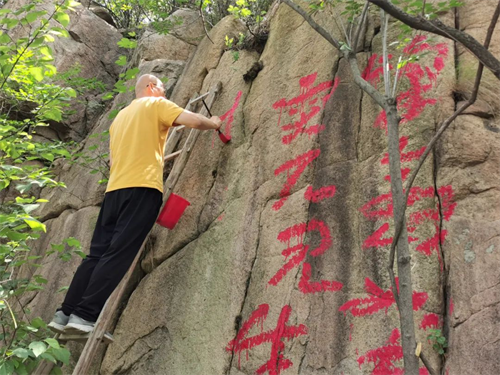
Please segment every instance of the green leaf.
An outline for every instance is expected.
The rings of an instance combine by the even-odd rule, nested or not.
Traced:
[[[70,354],[70,353],[67,349],[61,348],[57,349],[53,348],[52,353],[56,359],[62,362],[67,365],[69,364]]]
[[[127,71],[125,76],[126,80],[129,80],[134,79],[139,72],[140,71],[139,68],[134,68]]]
[[[58,293],[59,293],[69,289],[69,286],[64,286],[62,287],[55,292]]]
[[[53,57],[51,48],[47,46],[42,46],[38,51],[48,58],[52,58]]]
[[[79,250],[75,250],[74,252],[83,259],[86,259],[87,255],[83,252]]]
[[[120,47],[128,49],[132,49],[136,48],[137,44],[137,42],[129,39],[127,38],[123,38],[117,43]]]
[[[63,244],[51,244],[52,249],[56,250],[56,251],[60,252],[64,251],[65,247]]]
[[[31,325],[36,328],[46,327],[47,325],[39,316],[31,321]]]
[[[65,92],[69,97],[76,98],[77,94],[75,90],[72,88],[69,87],[65,89]]]
[[[6,34],[1,31],[0,32],[0,44],[5,44],[10,42],[10,37]]]
[[[12,355],[13,355],[20,358],[28,358],[29,356],[29,351],[26,349],[22,348],[18,348],[14,350],[13,349]]]
[[[28,218],[30,219],[24,219],[24,220],[30,227],[32,229],[41,231],[46,232],[46,225],[33,218]]]
[[[108,100],[113,98],[114,96],[115,95],[111,92],[109,92],[105,94],[104,95],[102,98],[102,100]]]
[[[10,361],[6,361],[0,365],[0,375],[12,375],[14,371],[14,366],[12,362]]]
[[[65,27],[67,27],[70,21],[70,19],[69,15],[63,12],[56,12],[54,18]]]
[[[120,110],[118,109],[117,109],[110,111],[110,112],[108,116],[109,119],[114,119],[116,117]]]
[[[49,281],[40,275],[35,275],[33,276],[36,282],[40,284],[47,284],[48,282]]]
[[[55,364],[57,364],[57,360],[52,355],[48,353],[43,353],[40,355],[40,359],[41,358],[45,359]]]
[[[58,122],[62,121],[62,113],[60,109],[52,107],[53,108],[51,108],[43,113],[43,115],[46,119],[56,121]]]
[[[52,162],[53,160],[54,162],[54,155],[51,153],[42,153],[41,156],[46,159]]]
[[[127,64],[127,61],[126,56],[122,55],[121,55],[118,60],[115,61],[116,64],[120,66],[123,66]]]
[[[43,12],[35,11],[27,14],[25,18],[30,23],[34,22],[36,19],[42,15],[43,15],[47,12]]]
[[[80,248],[81,246],[81,242],[76,239],[72,237],[71,237],[66,240],[66,241],[69,246]]]
[[[10,240],[15,241],[20,241],[25,239],[29,236],[27,234],[23,233],[16,232],[11,230],[7,230],[6,229],[5,234]]]
[[[38,341],[30,343],[29,347],[33,352],[36,358],[37,357],[48,349],[45,343]]]
[[[43,71],[41,67],[30,67],[29,70],[30,74],[39,82],[43,80]]]
[[[60,348],[58,341],[52,338],[48,338],[44,340],[50,347],[58,349]]]

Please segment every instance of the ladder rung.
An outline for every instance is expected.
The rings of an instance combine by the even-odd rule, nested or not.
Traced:
[[[210,94],[211,92],[212,91],[208,91],[208,92],[200,96],[189,101],[189,105],[190,104],[194,103],[204,98]]]
[[[71,333],[66,334],[62,333],[59,337],[59,340],[64,341],[68,341],[85,342],[87,341],[91,334],[92,333],[78,334],[69,334]],[[115,341],[111,334],[107,332],[104,336],[103,339],[104,343],[109,344]]]
[[[168,161],[173,159],[177,157],[182,151],[182,149],[178,151],[177,151],[166,156],[165,155],[164,161]]]

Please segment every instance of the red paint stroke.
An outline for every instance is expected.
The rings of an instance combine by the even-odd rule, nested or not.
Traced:
[[[223,212],[217,219],[218,221],[222,221],[225,215]]]
[[[221,120],[226,122],[223,133],[228,138],[232,137],[231,136],[231,131],[233,124],[234,118],[234,114],[236,110],[239,105],[242,94],[242,91],[239,91],[236,97],[232,107],[224,114],[220,117]]]
[[[282,137],[282,143],[288,145],[301,134],[306,134],[310,137],[315,134],[318,134],[326,128],[323,124],[315,124],[307,127],[308,123],[319,114],[322,108],[324,108],[329,98],[335,91],[339,83],[339,77],[332,81],[327,81],[320,83],[316,86],[312,87],[317,77],[317,71],[313,74],[303,77],[299,81],[300,91],[299,95],[289,100],[282,98],[273,104],[273,109],[279,109],[280,113],[278,121],[278,126],[280,126],[282,117],[284,110],[291,118],[298,114],[298,119],[293,119],[288,123],[281,126],[282,130],[289,133]],[[322,94],[321,103],[317,102]]]
[[[359,357],[357,360],[361,370],[361,364],[373,362],[374,368],[371,374],[374,375],[401,375],[405,372],[400,368],[396,367],[394,362],[399,361],[403,358],[403,353],[401,345],[399,344],[400,334],[399,330],[395,328],[384,346],[366,352],[365,355]]]
[[[369,297],[352,299],[348,301],[339,308],[339,311],[343,311],[345,316],[349,310],[354,317],[362,317],[373,314],[381,310],[385,310],[386,315],[389,309],[395,302],[392,287],[385,291],[368,278],[365,278],[365,290],[369,295]],[[428,294],[425,292],[419,292],[413,291],[412,297],[413,307],[413,311],[418,311],[424,305],[428,298]],[[397,277],[396,279],[396,283],[399,292],[399,282]]]
[[[299,178],[304,171],[306,167],[314,161],[320,154],[320,149],[316,149],[314,150],[310,150],[294,159],[288,161],[283,164],[274,171],[275,177],[287,170],[287,179],[280,193],[280,200],[273,204],[273,210],[278,211],[284,204],[290,194],[291,189],[297,182]],[[289,170],[294,169],[292,168],[296,168],[294,172],[290,174]]]
[[[288,272],[297,267],[303,262],[302,275],[298,285],[299,289],[302,293],[313,293],[325,291],[338,291],[342,289],[343,284],[337,281],[323,280],[316,282],[311,280],[311,265],[304,261],[309,250],[309,245],[303,245],[304,237],[306,233],[315,231],[319,232],[321,239],[319,246],[309,252],[310,255],[314,257],[322,255],[332,244],[332,240],[329,228],[324,222],[312,218],[308,223],[301,223],[287,228],[278,234],[279,241],[288,245],[282,252],[286,262],[269,281],[268,284],[275,286],[279,283]],[[298,245],[291,246],[291,241],[293,237],[298,239]],[[290,256],[290,260],[286,261]]]
[[[434,98],[426,98],[424,95],[435,85],[437,77],[444,67],[444,59],[448,54],[448,48],[444,42],[433,46],[425,42],[427,36],[416,36],[408,46],[403,50],[410,56],[426,52],[436,52],[438,56],[434,57],[433,66],[434,71],[429,67],[422,68],[418,63],[412,62],[408,62],[400,71],[401,80],[404,76],[409,82],[411,87],[406,91],[401,93],[397,96],[398,109],[402,116],[401,124],[411,121],[419,116],[427,105],[433,105],[438,101]],[[362,76],[366,80],[375,86],[378,84],[383,73],[383,63],[382,58],[374,54],[370,58]],[[385,111],[381,111],[375,121],[374,126],[387,129],[387,120]],[[423,83],[426,78],[429,83]]]
[[[449,312],[449,316],[452,316],[453,315],[454,307],[453,299],[450,296]]]
[[[395,328],[386,342],[385,345],[367,352],[357,360],[361,370],[361,365],[367,363],[373,363],[374,367],[370,375],[404,375],[404,369],[397,367],[396,362],[402,361],[403,357],[403,353],[400,341],[400,333],[399,329]],[[429,375],[428,370],[424,367],[419,368],[419,375]]]
[[[407,163],[419,159],[425,151],[426,147],[424,146],[418,150],[414,151],[409,151],[405,153],[403,152],[408,144],[408,136],[401,136],[399,142],[399,148],[401,156],[400,159],[402,163]],[[409,168],[402,168],[401,170],[403,182],[409,174],[410,170]],[[387,152],[382,159],[381,162],[382,165],[389,165],[389,155]],[[384,177],[385,180],[390,181],[390,174]]]
[[[434,313],[427,313],[429,314],[425,314],[421,322],[420,327],[421,329],[426,330],[430,328],[432,328],[436,329],[439,327],[440,323],[440,319],[438,315]]]
[[[432,237],[424,239],[410,236],[408,242],[415,242],[420,241],[415,250],[429,257],[434,250],[437,254],[442,268],[442,261],[439,249],[439,244],[445,241],[447,234],[446,230],[440,230],[439,222],[440,222],[439,202],[436,202],[436,207],[424,209],[408,214],[407,227],[409,233],[414,233],[420,225],[429,221],[434,223],[436,232]],[[367,219],[376,220],[381,218],[387,219],[393,216],[393,206],[391,193],[387,193],[379,196],[366,203],[360,210]],[[386,222],[376,229],[372,234],[367,237],[362,246],[363,249],[384,247],[392,244],[392,237],[384,237],[389,230],[389,223]],[[441,203],[441,214],[444,221],[449,221],[456,207],[456,203],[452,202],[453,198],[453,189],[450,185],[439,187],[438,192]],[[417,202],[423,199],[434,199],[435,195],[435,191],[434,187],[420,188],[422,187],[413,187],[410,191],[407,207],[411,207]]]
[[[271,351],[270,360],[256,370],[256,374],[260,375],[267,373],[270,375],[278,375],[284,370],[291,367],[294,364],[288,359],[284,358],[285,344],[282,340],[286,339],[288,341],[298,336],[307,334],[307,327],[302,324],[295,326],[291,326],[287,325],[292,310],[289,305],[283,306],[275,329],[263,332],[263,324],[267,317],[269,310],[269,305],[263,303],[251,314],[248,320],[244,322],[235,339],[229,342],[225,350],[234,353],[238,353],[238,368],[240,368],[240,360],[241,352],[245,350],[248,361],[248,353],[252,348],[263,344],[267,342],[271,343]],[[260,323],[261,334],[250,337],[247,336],[251,328]]]
[[[305,199],[315,203],[334,196],[336,191],[336,189],[335,185],[331,185],[329,186],[321,187],[321,188],[317,190],[313,190],[313,186],[309,186],[306,190],[304,195]]]

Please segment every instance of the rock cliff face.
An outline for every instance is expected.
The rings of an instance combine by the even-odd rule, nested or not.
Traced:
[[[156,225],[127,299],[118,314],[114,331],[115,343],[104,349],[93,373],[217,375],[222,374],[397,374],[402,369],[399,322],[386,268],[393,227],[389,180],[385,117],[375,103],[354,85],[349,68],[341,56],[285,4],[280,4],[270,20],[269,38],[262,53],[243,50],[235,62],[232,53],[224,50],[223,36],[246,31],[242,24],[228,16],[210,31],[211,41],[203,35],[202,23],[193,12],[182,11],[180,15],[192,25],[165,37],[146,32],[131,61],[143,72],[169,78],[168,94],[172,100],[184,106],[193,94],[206,92],[215,82],[222,82],[222,90],[211,111],[225,117],[224,132],[231,135],[233,141],[223,146],[210,131],[201,135],[174,191],[192,203],[173,232]],[[435,368],[443,368],[446,374],[500,374],[500,183],[499,84],[488,71],[478,103],[454,122],[420,172],[410,196],[408,222],[412,254],[416,333]],[[427,53],[418,62],[410,64],[401,82],[400,107],[403,117],[400,143],[404,176],[410,172],[439,123],[470,93],[473,58],[449,40],[419,34],[407,51],[410,55],[418,49]],[[87,251],[105,187],[97,185],[99,178],[74,165],[62,165],[59,177],[69,188],[41,192],[51,202],[39,212],[47,224],[48,234],[37,244],[39,253],[68,236],[77,237]],[[79,262],[60,263],[56,259],[39,270],[50,281],[47,290],[30,296],[29,308],[49,321],[64,296],[54,291],[69,283]],[[496,2],[469,1],[447,20],[482,40]],[[381,81],[380,59],[381,41],[376,18],[369,23],[359,57],[365,79],[377,85]],[[426,341],[430,328],[442,328],[451,345],[446,358],[440,358]],[[85,150],[98,143],[91,135],[107,130],[111,122],[105,113],[94,125],[85,140]],[[259,60],[264,66],[253,82],[246,83],[242,76]],[[319,16],[321,24],[340,35],[331,17]],[[74,29],[85,28],[86,10],[75,19]],[[130,94],[117,97],[109,111],[132,99]],[[499,28],[490,49],[500,57]],[[75,362],[82,345],[71,343]],[[105,68],[96,71],[114,71],[109,58]],[[398,31],[392,27],[390,35],[393,39]],[[84,35],[92,41],[91,29]],[[93,48],[108,48],[97,42]]]

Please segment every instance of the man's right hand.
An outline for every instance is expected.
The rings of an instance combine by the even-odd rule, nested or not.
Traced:
[[[213,116],[209,119],[214,122],[217,126],[215,129],[215,130],[219,130],[222,125],[222,119],[221,121],[220,117],[216,116]]]

